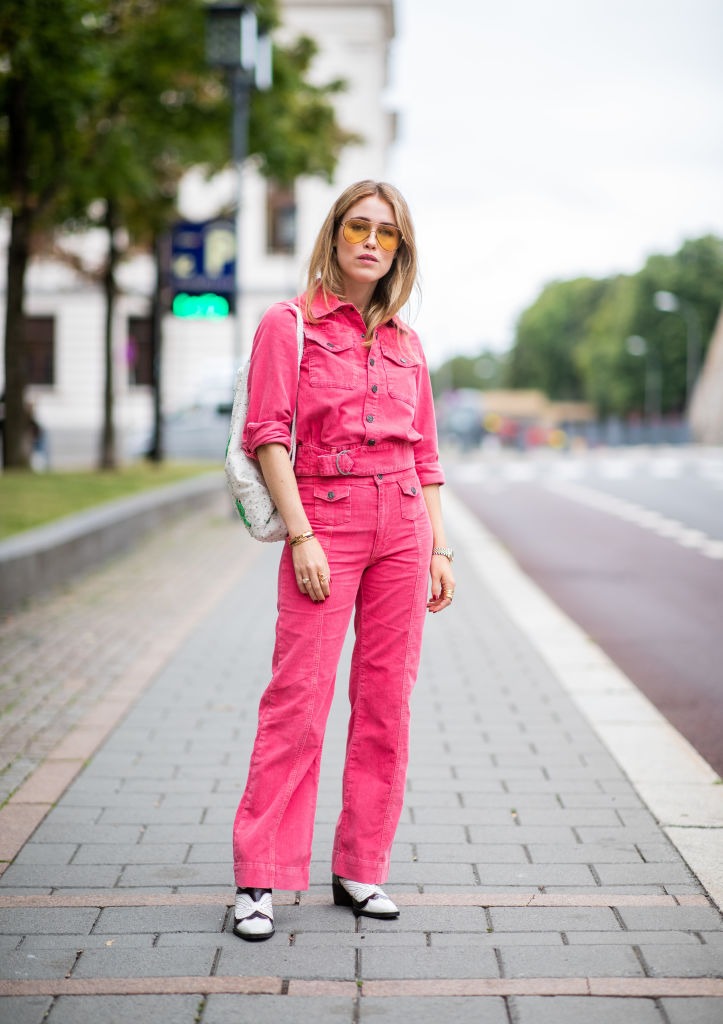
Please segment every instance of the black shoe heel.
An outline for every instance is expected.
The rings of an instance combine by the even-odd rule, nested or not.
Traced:
[[[337,906],[354,907],[354,902],[351,896],[344,888],[341,884],[337,875],[332,875],[332,889],[334,904]]]
[[[389,912],[375,912],[369,905],[373,907],[376,896],[372,896],[362,902],[358,902],[342,885],[338,875],[332,874],[332,889],[335,906],[351,907],[355,917],[366,917],[381,920],[391,920],[399,917],[399,909]]]

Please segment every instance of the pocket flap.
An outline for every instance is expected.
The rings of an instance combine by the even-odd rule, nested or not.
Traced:
[[[321,324],[317,324],[311,325],[305,324],[304,329],[304,335],[306,340],[319,346],[324,349],[333,353],[348,350],[353,346],[354,342],[353,338],[349,337],[340,336],[336,330],[332,331]]]
[[[421,496],[421,486],[418,480],[416,478],[412,479],[399,481],[399,485],[402,493],[411,497]]]
[[[420,358],[407,348],[402,349],[387,342],[382,342],[381,347],[384,357],[399,366],[408,368],[418,366],[420,362]]]
[[[349,497],[350,493],[350,486],[343,487],[333,486],[325,487],[322,485],[314,485],[314,497],[327,503],[332,504]]]

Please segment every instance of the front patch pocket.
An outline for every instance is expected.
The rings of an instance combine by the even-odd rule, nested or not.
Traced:
[[[417,477],[415,476],[399,482],[401,515],[404,519],[415,519],[421,514],[425,504],[423,498],[421,485]]]
[[[314,485],[314,511],[315,521],[322,525],[335,526],[351,522],[351,487],[346,487]]]

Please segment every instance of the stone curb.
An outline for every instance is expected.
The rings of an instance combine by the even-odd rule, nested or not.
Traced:
[[[146,491],[141,494],[116,500],[29,531],[0,542],[0,615],[7,614],[28,600],[62,584],[132,546],[142,535],[180,515],[201,508],[217,498],[224,485],[222,472],[215,471],[173,484]]]

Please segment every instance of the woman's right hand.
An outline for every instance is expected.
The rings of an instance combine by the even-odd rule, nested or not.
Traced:
[[[300,593],[308,595],[315,602],[321,602],[330,596],[330,579],[328,563],[323,549],[317,538],[311,538],[303,543],[295,545],[291,550],[295,574]]]

